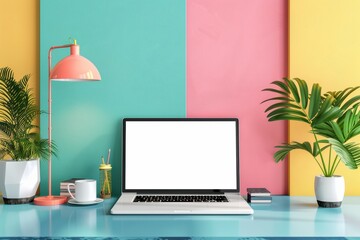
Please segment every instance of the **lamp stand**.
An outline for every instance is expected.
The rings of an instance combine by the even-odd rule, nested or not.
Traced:
[[[67,48],[72,46],[76,44],[68,44],[66,45],[58,46],[54,46],[49,49],[48,56],[48,143],[49,147],[48,172],[48,196],[38,197],[34,199],[34,203],[37,205],[45,206],[58,205],[66,203],[68,199],[66,196],[53,196],[52,193],[52,91],[51,68],[51,53],[53,49],[60,48]]]

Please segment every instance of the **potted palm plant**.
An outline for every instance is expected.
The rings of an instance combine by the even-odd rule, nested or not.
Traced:
[[[9,67],[0,68],[0,192],[2,192],[3,198],[5,203],[12,204],[26,203],[33,200],[40,182],[40,171],[39,158],[47,158],[50,154],[48,150],[48,140],[40,138],[39,127],[34,122],[36,118],[40,113],[39,108],[36,104],[34,96],[31,90],[28,86],[30,75],[25,75],[18,81],[15,80],[13,72]]]
[[[273,121],[284,120],[305,122],[310,128],[309,134],[314,138],[312,142],[307,141],[301,142],[295,141],[276,146],[277,150],[274,155],[275,162],[283,161],[292,150],[302,150],[308,152],[320,168],[322,175],[315,177],[315,193],[319,207],[340,207],[343,199],[345,189],[343,176],[334,175],[340,161],[350,169],[357,169],[360,164],[360,148],[359,144],[353,141],[354,137],[360,134],[360,113],[359,109],[360,95],[354,95],[354,92],[360,87],[350,87],[340,91],[331,91],[324,93],[321,92],[321,87],[318,83],[313,84],[311,90],[308,88],[308,84],[304,80],[297,78],[292,79],[284,78],[283,81],[275,81],[271,83],[273,87],[263,89],[263,91],[273,92],[275,96],[265,100],[261,103],[270,102],[271,104],[266,110],[268,121]]]

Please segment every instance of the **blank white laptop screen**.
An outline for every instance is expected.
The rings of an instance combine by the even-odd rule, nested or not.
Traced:
[[[124,121],[125,126],[124,163],[125,167],[124,176],[125,183],[124,190],[195,190],[197,189],[208,190],[220,189],[225,190],[238,190],[238,123],[237,119],[218,120],[211,120],[207,119],[203,120],[178,120],[174,119],[168,120],[153,120],[134,120]]]

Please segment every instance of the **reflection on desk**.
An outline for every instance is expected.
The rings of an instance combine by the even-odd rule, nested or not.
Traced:
[[[300,197],[274,196],[272,204],[251,204],[255,211],[254,215],[227,216],[203,215],[196,216],[186,215],[136,215],[132,216],[110,215],[109,211],[117,199],[113,198],[97,205],[85,206],[76,206],[67,204],[59,206],[37,206],[32,204],[18,205],[0,205],[0,214],[1,218],[0,231],[0,237],[117,237],[126,239],[131,238],[152,238],[187,237],[192,238],[255,237],[294,237],[298,236],[307,237],[360,237],[360,197],[345,197],[342,208],[330,209],[318,208],[314,197]]]

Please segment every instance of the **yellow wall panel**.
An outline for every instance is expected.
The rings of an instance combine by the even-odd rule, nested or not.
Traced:
[[[0,0],[1,11],[0,18],[0,27],[1,31],[0,46],[0,67],[8,67],[12,68],[15,74],[15,78],[18,80],[26,74],[31,74],[29,85],[33,90],[36,99],[39,104],[39,42],[39,0]]]
[[[345,0],[341,1],[335,0],[300,0],[298,1],[292,0],[289,5],[289,73],[290,77],[298,77],[306,80],[312,83],[316,82],[323,86],[323,92],[333,90],[339,90],[347,87],[360,85],[360,1],[356,0]],[[310,155],[299,151],[294,152],[290,155],[289,174],[289,191],[290,195],[314,195],[314,176],[322,173]],[[358,182],[360,182],[360,170],[349,170],[341,162],[336,174],[345,176],[346,188],[346,195],[360,195],[360,188]],[[303,141],[307,139],[306,135],[303,131],[307,129],[302,123],[289,123],[289,141]],[[360,137],[356,140],[360,143]]]
[[[33,88],[36,99],[39,99],[39,0],[1,0],[1,4],[0,25],[1,29],[0,48],[0,67],[3,67],[7,66],[12,68],[15,74],[17,80],[26,74],[31,74],[30,83],[29,85]]]

